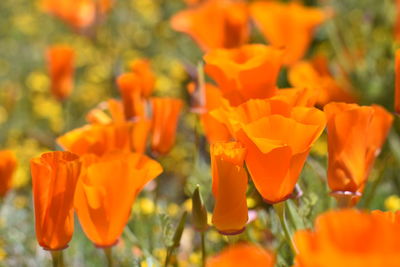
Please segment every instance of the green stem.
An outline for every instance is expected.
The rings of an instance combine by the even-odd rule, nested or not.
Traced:
[[[282,228],[284,232],[285,238],[289,243],[290,249],[291,247],[292,252],[294,251],[294,247],[293,245],[291,236],[286,222],[285,213],[285,203],[284,201],[273,205],[275,211],[279,218],[281,225]]]
[[[64,267],[64,263],[62,250],[54,250],[56,251],[51,251],[52,261],[52,266],[55,267]]]
[[[167,250],[167,253],[164,264],[164,267],[168,267],[169,266],[169,262],[172,255],[172,253],[173,247],[169,247]]]
[[[113,267],[114,265],[114,263],[112,255],[112,247],[106,247],[108,248],[104,248],[103,250],[106,256],[107,262],[107,266],[109,267]]]
[[[207,234],[203,231],[202,233],[201,231],[201,247],[202,263],[202,267],[205,267],[206,263],[206,253],[205,238],[205,234]]]

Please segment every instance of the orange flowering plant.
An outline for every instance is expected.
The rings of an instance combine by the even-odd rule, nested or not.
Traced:
[[[399,266],[400,180],[400,127],[396,116],[400,111],[399,1],[347,0],[173,0],[163,1],[141,0],[1,0],[0,11],[0,256],[0,266],[51,266],[51,259],[54,266],[193,266],[212,267],[243,266],[313,267],[322,266]]]

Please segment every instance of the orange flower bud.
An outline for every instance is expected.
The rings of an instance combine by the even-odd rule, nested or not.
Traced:
[[[328,151],[329,155],[328,168],[328,184],[332,191],[337,191],[362,192],[364,186],[376,156],[378,155],[392,124],[393,116],[380,106],[358,106],[357,104],[331,103],[323,107],[327,117],[328,139]]]
[[[10,189],[12,185],[12,179],[16,169],[17,165],[17,160],[16,156],[14,152],[9,150],[4,150],[0,151],[0,197],[4,197],[6,194]]]
[[[137,196],[147,183],[159,175],[162,171],[161,165],[157,162],[143,155],[135,153],[126,153],[118,152],[116,153],[109,153],[99,157],[92,155],[88,155],[84,156],[83,161],[84,169],[77,185],[74,204],[81,225],[87,237],[98,247],[108,247],[116,244],[124,228],[128,221],[132,206]]]
[[[146,117],[146,103],[142,96],[142,83],[139,76],[133,73],[126,73],[119,76],[117,80],[117,83],[120,89],[121,95],[122,96],[125,118],[129,120],[138,117]]]
[[[400,248],[398,245],[400,241],[400,232],[399,221],[393,220],[394,214],[386,215],[374,212],[370,213],[349,209],[344,210],[330,211],[321,215],[316,219],[314,231],[306,230],[302,230],[295,233],[294,240],[296,250],[295,267],[312,267],[316,266],[323,267],[349,266],[356,267],[372,267],[389,266],[393,267],[398,266],[400,259]]]
[[[210,149],[213,181],[212,186],[212,190],[215,200],[215,205],[213,213],[212,221],[218,231],[224,234],[230,235],[239,233],[243,231],[248,220],[248,212],[246,200],[247,183],[248,179],[246,171],[244,168],[244,160],[246,153],[246,149],[239,143],[233,141],[228,143],[216,143],[212,144]]]
[[[182,100],[178,99],[170,98],[151,98],[152,110],[152,132],[151,147],[154,152],[163,155],[168,153],[175,143],[176,133],[177,126],[180,112],[182,108],[183,104]]]
[[[223,94],[223,97],[229,100],[230,104],[236,106],[250,99],[261,99],[273,96],[276,92],[276,83],[281,66],[283,53],[281,49],[277,49],[269,46],[258,44],[246,45],[236,49],[217,49],[208,53],[203,57],[206,63],[205,68],[206,73],[217,83]]]
[[[206,0],[200,4],[178,13],[171,19],[172,28],[177,31],[185,33],[192,37],[202,50],[206,51],[217,48],[231,48],[239,46],[247,42],[249,37],[249,18],[247,8],[245,3],[241,1],[221,0]]]
[[[59,100],[63,100],[67,98],[71,93],[73,88],[74,64],[75,53],[72,47],[64,45],[57,45],[49,48],[47,52],[48,68],[51,81],[51,94]]]
[[[267,250],[263,248],[253,244],[247,243],[239,243],[229,247],[225,249],[220,253],[208,259],[207,262],[206,267],[230,267],[241,266],[264,267],[271,267],[275,266],[275,259],[273,254]]]
[[[311,8],[303,6],[297,2],[285,3],[274,1],[257,1],[250,5],[250,9],[251,15],[264,36],[269,42],[273,46],[285,48],[285,64],[293,64],[302,58],[307,51],[312,40],[314,29],[325,21],[326,16],[322,10],[315,8]]]
[[[132,62],[131,65],[132,72],[139,77],[139,81],[141,90],[141,93],[142,97],[147,98],[151,95],[155,85],[156,79],[155,75],[152,71],[150,64],[150,61],[146,59],[137,59]]]
[[[66,248],[72,237],[74,226],[73,200],[77,181],[80,173],[81,164],[77,155],[67,152],[56,151],[42,154],[40,157],[31,159],[31,168],[35,214],[35,223],[36,235],[39,245],[48,250],[60,250]]]

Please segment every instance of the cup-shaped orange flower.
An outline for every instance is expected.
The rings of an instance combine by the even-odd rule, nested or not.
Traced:
[[[164,155],[168,153],[173,146],[175,142],[176,136],[176,132],[178,124],[179,116],[183,105],[183,101],[179,99],[173,98],[157,98],[153,97],[155,98],[151,98],[152,110],[152,127],[151,148],[153,152],[157,154]]]
[[[301,107],[293,107],[282,105],[274,105],[269,113],[266,113],[263,117],[238,127],[236,138],[247,148],[246,165],[257,189],[265,200],[270,203],[275,203],[283,201],[291,196],[304,164],[312,145],[320,135],[324,129],[326,120],[323,112],[315,108]]]
[[[54,152],[44,153],[39,157],[31,159],[31,168],[35,214],[35,223],[36,235],[39,245],[48,250],[60,250],[66,248],[72,237],[74,226],[74,220],[73,201],[77,182],[80,174],[81,164],[77,155],[67,152],[56,151]]]
[[[145,100],[142,96],[142,83],[141,78],[137,75],[133,73],[125,73],[118,77],[117,82],[118,86],[119,86],[122,98],[125,116],[126,119],[130,120],[139,117],[146,117],[146,104]]]
[[[92,154],[101,155],[115,150],[126,151],[130,151],[131,147],[131,130],[133,123],[125,123],[97,124],[86,125],[80,128],[71,131],[58,138],[57,139],[57,143],[64,149],[79,155]]]
[[[1,151],[0,152],[0,197],[4,197],[6,194],[10,189],[12,185],[12,179],[17,167],[17,160],[16,156],[14,152],[10,150],[3,150]]]
[[[222,0],[205,0],[200,4],[178,13],[172,18],[171,23],[173,29],[187,34],[193,38],[203,51],[219,48],[230,48],[237,47],[247,42],[249,37],[249,17],[246,4],[242,1]]]
[[[318,26],[325,20],[326,16],[322,10],[303,6],[297,2],[284,3],[277,1],[258,1],[251,4],[250,9],[251,15],[264,36],[269,42],[271,44],[278,47],[285,47],[285,64],[293,64],[302,58],[307,51],[312,40],[314,29]]]
[[[309,88],[313,90],[317,96],[317,105],[323,106],[328,103],[334,101],[352,103],[357,102],[354,94],[344,87],[339,84],[329,72],[327,73],[324,71],[320,70],[311,62],[301,61],[291,66],[289,70],[288,78],[291,84],[296,87],[303,88]]]
[[[212,257],[207,260],[206,267],[232,267],[241,266],[264,267],[271,267],[275,266],[275,258],[273,254],[269,251],[257,245],[249,243],[237,243],[226,248],[220,253]]]
[[[212,170],[212,190],[215,200],[215,205],[213,213],[212,222],[219,232],[228,235],[237,234],[243,231],[248,220],[248,212],[246,200],[246,196],[248,177],[244,165],[244,161],[246,153],[246,149],[238,142],[230,142],[226,143],[216,143],[212,144],[210,150]]]
[[[355,104],[349,104],[332,102],[324,107],[327,119],[328,139],[328,184],[333,192],[342,192],[346,191],[354,193],[361,193],[365,184],[373,163],[383,144],[392,125],[393,116],[383,108],[375,105],[371,106],[359,106]]]
[[[141,154],[133,153],[119,153],[109,153],[99,157],[92,155],[86,155],[83,159],[83,164],[84,168],[77,185],[74,204],[81,225],[87,237],[98,247],[108,247],[116,244],[123,230],[129,219],[131,208],[137,196],[147,183],[158,176],[162,171],[161,165],[157,162]]]
[[[239,48],[233,49],[217,49],[209,52],[203,57],[206,63],[205,68],[206,73],[215,81],[222,92],[224,97],[229,100],[231,105],[239,105],[247,100],[257,98],[259,99],[271,97],[276,93],[276,82],[282,63],[283,50],[260,44],[253,44],[251,45],[245,45]]]
[[[141,90],[141,94],[144,98],[148,98],[151,95],[155,85],[156,79],[156,78],[151,68],[150,61],[146,59],[138,59],[131,62],[131,69],[133,73],[139,77],[140,86]]]
[[[73,48],[69,46],[65,45],[57,45],[50,47],[47,51],[48,70],[49,72],[51,83],[51,94],[59,100],[63,100],[67,98],[71,93],[73,88],[73,84],[75,53]]]
[[[400,259],[400,248],[398,245],[400,241],[400,228],[399,222],[389,219],[393,216],[383,216],[380,214],[363,212],[357,210],[348,209],[344,210],[330,211],[321,215],[316,219],[314,231],[306,230],[302,230],[295,233],[294,240],[296,250],[295,267],[313,267],[317,266],[322,267],[348,266],[357,267],[374,267],[387,266],[394,267],[399,265]]]
[[[395,55],[395,101],[394,105],[395,111],[397,114],[400,114],[400,49],[397,49]],[[399,2],[400,4],[400,1],[398,1]],[[400,32],[399,33],[400,35]]]

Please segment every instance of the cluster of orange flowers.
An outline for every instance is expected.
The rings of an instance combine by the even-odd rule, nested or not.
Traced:
[[[172,17],[171,24],[174,29],[190,36],[204,52],[205,72],[215,83],[206,83],[200,79],[190,84],[188,90],[192,95],[192,108],[198,112],[210,147],[212,175],[212,192],[215,200],[212,221],[219,233],[230,235],[241,233],[249,220],[246,199],[249,177],[266,203],[276,204],[293,197],[293,192],[313,144],[327,128],[328,148],[327,182],[332,194],[345,209],[326,212],[317,218],[314,230],[303,230],[296,232],[292,240],[296,267],[336,266],[345,262],[349,266],[398,266],[400,261],[400,213],[369,212],[352,209],[361,196],[375,160],[379,154],[393,122],[393,115],[379,105],[361,106],[355,103],[358,97],[334,78],[324,55],[318,55],[310,60],[303,59],[309,48],[315,28],[330,17],[329,11],[303,6],[296,1],[288,3],[267,1],[205,0],[201,1],[186,1],[189,7]],[[109,247],[116,244],[129,218],[133,202],[144,186],[162,172],[161,164],[146,155],[148,139],[152,156],[166,155],[174,145],[179,116],[184,104],[181,99],[152,97],[156,78],[147,59],[139,59],[132,63],[129,71],[118,77],[117,82],[122,100],[110,99],[90,111],[86,117],[88,124],[58,137],[57,142],[65,151],[49,152],[31,160],[37,241],[45,250],[58,250],[66,248],[72,237],[75,211],[87,237],[98,247]],[[112,1],[83,1],[43,1],[46,10],[62,19],[75,28],[87,28],[110,9]],[[50,47],[47,55],[52,94],[63,102],[72,93],[75,51],[68,45]],[[276,263],[273,253],[253,244],[240,243],[207,260],[207,266],[272,266]],[[0,152],[1,196],[7,191],[16,163],[15,156],[8,151]],[[269,44],[249,44],[252,20]],[[400,113],[400,51],[396,56],[396,111]],[[288,79],[293,88],[278,88],[277,79],[283,67],[288,68]]]

